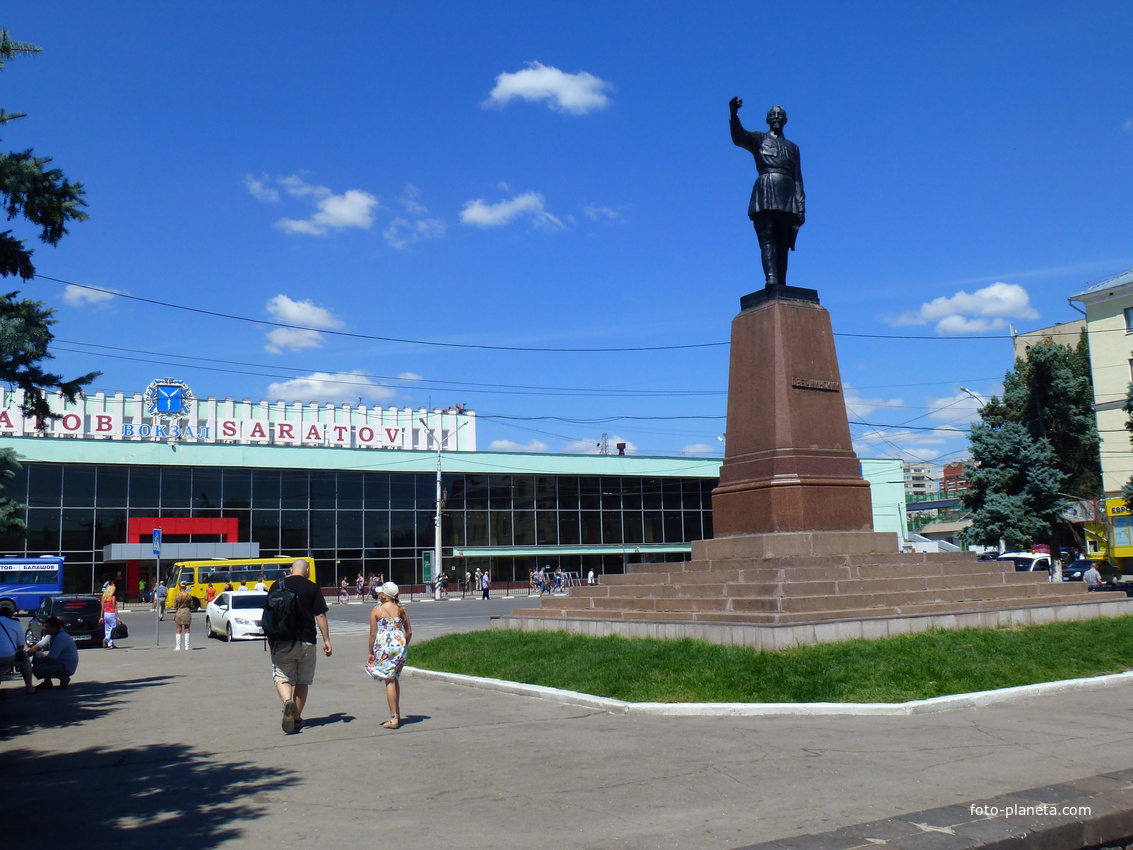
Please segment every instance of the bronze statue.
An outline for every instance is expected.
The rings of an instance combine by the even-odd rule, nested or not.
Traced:
[[[773,106],[766,115],[769,132],[748,131],[743,128],[737,113],[744,103],[735,96],[730,102],[730,130],[733,143],[750,151],[755,159],[758,176],[753,188],[748,210],[759,242],[767,287],[785,286],[789,250],[794,250],[798,231],[805,220],[805,199],[798,146],[783,137],[782,131],[788,117],[781,106]]]

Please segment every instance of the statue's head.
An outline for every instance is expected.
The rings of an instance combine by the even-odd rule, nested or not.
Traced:
[[[766,121],[770,128],[776,131],[781,130],[783,126],[787,123],[787,115],[784,109],[780,105],[775,105],[767,112]]]

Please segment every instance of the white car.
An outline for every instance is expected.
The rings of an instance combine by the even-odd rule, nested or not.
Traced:
[[[226,640],[241,639],[263,639],[262,622],[262,609],[268,593],[252,590],[224,591],[206,606],[205,626],[209,637],[215,634],[223,636]]]

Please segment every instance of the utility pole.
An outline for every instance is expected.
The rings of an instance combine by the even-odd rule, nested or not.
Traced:
[[[426,432],[435,443],[437,448],[435,517],[434,522],[435,528],[433,578],[435,589],[437,577],[442,569],[442,519],[445,502],[445,495],[442,490],[442,457],[443,441],[441,437],[439,423],[437,429],[430,428],[425,417],[420,417],[419,421]],[[450,432],[449,437],[454,436],[464,422]],[[434,589],[434,599],[438,595]]]

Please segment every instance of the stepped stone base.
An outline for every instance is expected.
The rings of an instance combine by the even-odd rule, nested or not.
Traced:
[[[1089,593],[1083,584],[1050,583],[1044,574],[1016,573],[1011,563],[978,562],[971,553],[897,553],[894,534],[869,532],[795,532],[737,536],[694,542],[692,561],[630,565],[628,574],[603,577],[602,585],[572,588],[568,597],[543,598],[540,608],[519,610],[493,621],[493,628],[565,630],[584,634],[695,638],[711,642],[769,649],[858,638],[874,638],[933,629],[989,628],[1133,614],[1133,600],[1120,593]]]

